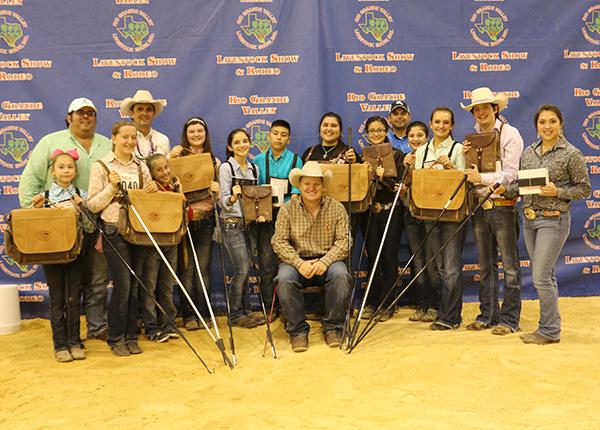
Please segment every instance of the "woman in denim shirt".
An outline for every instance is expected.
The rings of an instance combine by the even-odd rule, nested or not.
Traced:
[[[231,286],[230,300],[232,325],[251,329],[263,322],[252,317],[247,284],[251,260],[249,252],[249,240],[247,228],[252,228],[252,225],[245,225],[240,202],[242,184],[256,184],[258,177],[258,167],[248,160],[251,143],[251,138],[246,130],[239,128],[232,131],[229,135],[227,141],[226,154],[229,159],[220,166],[219,174],[220,198],[219,202],[221,209],[220,218],[225,244],[235,271]]]

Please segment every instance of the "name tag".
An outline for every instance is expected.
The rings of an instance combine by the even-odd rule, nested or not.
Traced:
[[[284,197],[288,190],[288,179],[270,178],[270,185],[272,189],[273,203],[273,207],[280,207],[284,202]]]
[[[137,172],[133,173],[127,173],[123,174],[119,173],[121,180],[122,185],[127,189],[139,189],[140,187],[139,180],[139,176]]]

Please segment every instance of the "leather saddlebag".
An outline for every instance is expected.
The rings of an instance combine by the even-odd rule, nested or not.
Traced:
[[[444,208],[448,200],[465,176],[463,172],[458,170],[416,169],[413,173],[413,177],[411,189],[410,211],[415,218],[423,220],[436,220]],[[468,208],[466,185],[464,181],[459,190],[452,200],[440,219],[440,221],[451,222],[460,222],[467,216]]]
[[[83,239],[83,231],[78,222],[78,214],[74,209],[58,207],[56,208],[26,208],[12,210],[9,216],[4,236],[5,253],[13,259],[17,264],[62,264],[71,262],[76,259],[80,252]]]
[[[172,158],[168,161],[173,175],[178,177],[184,193],[201,190],[205,190],[209,188],[211,182],[214,178],[215,173],[212,158],[210,152]]]
[[[397,173],[396,164],[394,159],[392,146],[388,142],[376,145],[368,145],[363,148],[363,155],[366,161],[375,169],[378,167],[384,167],[384,177],[396,177]]]
[[[466,168],[472,168],[473,165],[477,166],[479,173],[496,172],[497,163],[500,159],[500,132],[495,129],[491,132],[487,133],[470,134],[465,136],[465,139],[471,142],[471,149],[465,153],[465,162]]]
[[[243,209],[244,218],[246,223],[253,222],[262,215],[266,221],[272,221],[272,189],[270,185],[242,185],[242,198],[241,202]]]
[[[150,193],[137,189],[130,189],[127,194],[131,203],[135,208],[148,228],[158,245],[163,246],[177,245],[187,232],[188,219],[184,204],[184,196],[180,193],[159,191]],[[132,209],[124,204],[119,211],[118,231],[130,244],[145,246],[154,246]]]
[[[371,185],[371,175],[369,171],[369,165],[365,163],[356,163],[351,166],[352,186],[350,199],[351,201],[351,213],[360,213],[365,211],[369,208],[372,198],[373,187]],[[332,171],[332,178],[330,183],[324,193],[329,196],[338,201],[343,203],[347,203],[349,198],[349,164],[320,164],[323,172]]]

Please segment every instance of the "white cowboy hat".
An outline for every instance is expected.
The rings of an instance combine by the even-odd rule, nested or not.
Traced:
[[[159,115],[163,109],[163,101],[153,99],[152,94],[147,90],[137,90],[133,98],[129,97],[122,100],[120,107],[120,111],[123,115],[131,117],[132,115],[132,107],[136,104],[153,104],[155,111],[155,116]]]
[[[332,179],[332,174],[330,170],[324,173],[319,163],[315,161],[309,161],[301,168],[295,168],[290,171],[289,178],[291,185],[298,188],[300,183],[300,179],[304,176],[313,177],[318,177],[323,178],[323,183],[326,188]]]
[[[475,105],[489,103],[493,104],[498,105],[499,111],[503,110],[507,107],[508,103],[508,97],[502,93],[498,93],[494,96],[493,92],[489,88],[485,87],[481,87],[476,89],[472,91],[471,96],[471,102],[469,105],[465,105],[461,104],[462,109],[469,111],[471,111]]]

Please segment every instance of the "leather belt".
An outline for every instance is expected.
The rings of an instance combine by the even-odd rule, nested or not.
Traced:
[[[500,199],[488,199],[484,201],[481,207],[485,210],[489,210],[494,208],[495,207],[513,207],[517,204],[517,200],[515,199],[504,199],[498,198]]]
[[[233,225],[237,225],[242,223],[242,218],[240,217],[224,217],[226,218],[221,218],[224,223]]]
[[[547,217],[560,217],[562,213],[561,211],[557,210],[534,210],[534,209],[527,207],[529,208],[524,208],[524,214],[527,219],[531,220],[535,220],[538,216]]]

